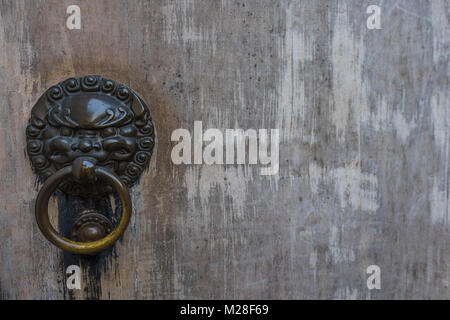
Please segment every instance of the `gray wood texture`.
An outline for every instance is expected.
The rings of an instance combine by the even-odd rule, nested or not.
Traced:
[[[256,299],[389,299],[450,298],[449,173],[449,76],[450,4],[447,0],[293,1],[284,0],[220,1],[195,0],[175,1],[17,1],[0,1],[0,297],[4,299],[167,299],[177,298]],[[128,230],[109,255],[88,259],[64,254],[43,238],[34,220],[34,201],[39,188],[25,153],[25,129],[33,103],[46,88],[70,76],[99,73],[125,84],[139,93],[150,106],[156,129],[157,141],[150,168],[132,191],[134,213]],[[170,158],[172,131],[179,127],[193,131],[194,120],[203,121],[204,128],[280,128],[280,170],[276,176],[261,176],[256,165],[173,165]],[[67,290],[65,268],[72,263],[82,267],[82,290]],[[82,30],[66,29],[66,7],[75,3],[81,7]],[[367,30],[367,5],[373,4],[381,6],[381,30]],[[373,264],[381,267],[381,290],[368,290],[366,268]],[[58,211],[56,199],[50,204],[53,215]]]

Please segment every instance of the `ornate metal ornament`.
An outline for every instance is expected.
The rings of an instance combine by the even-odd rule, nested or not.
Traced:
[[[48,89],[39,99],[32,109],[29,124],[26,130],[27,142],[27,150],[34,171],[44,183],[37,197],[36,204],[36,218],[40,229],[47,239],[60,248],[74,253],[93,254],[110,246],[121,236],[129,222],[132,208],[130,195],[127,189],[135,184],[144,170],[148,167],[154,145],[154,128],[148,108],[140,97],[130,89],[119,83],[93,74],[78,78],[69,78]],[[53,192],[57,188],[70,195],[86,197],[101,197],[116,191],[120,199],[122,207],[120,221],[115,229],[106,217],[99,212],[84,212],[72,228],[72,240],[65,238],[53,229],[49,221],[48,212],[48,201]]]
[[[148,167],[154,145],[154,128],[148,108],[142,100],[131,90],[125,86],[112,80],[106,79],[96,75],[89,75],[84,77],[67,79],[48,89],[41,97],[32,109],[30,121],[26,131],[27,135],[27,150],[35,173],[44,181],[58,170],[72,163],[78,157],[90,157],[96,160],[96,164],[116,173],[129,188],[134,185],[143,171]],[[112,192],[112,186],[100,181],[90,185],[82,184],[71,178],[61,183],[59,188],[67,194],[92,197],[105,195]]]
[[[72,239],[84,242],[88,242],[97,240],[103,238],[110,233],[113,227],[111,222],[103,215],[93,210],[86,210],[80,214],[80,216],[77,220],[72,227],[71,234]]]

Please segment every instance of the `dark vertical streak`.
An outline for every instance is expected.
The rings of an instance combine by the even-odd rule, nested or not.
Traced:
[[[85,299],[100,299],[102,294],[101,281],[101,277],[103,272],[107,273],[111,264],[111,260],[117,258],[113,253],[113,249],[110,248],[96,255],[79,255],[64,251],[62,257],[63,273],[71,265],[79,265],[81,270],[82,284]],[[117,219],[117,212],[113,213],[109,197],[104,197],[96,199],[88,198],[84,198],[58,193],[58,213],[59,217],[58,228],[60,233],[66,237],[70,237],[70,233],[72,226],[82,211],[88,209],[95,210],[106,216],[116,225]],[[73,290],[68,290],[65,284],[63,283],[64,290],[63,294],[65,299],[75,299]],[[120,208],[120,201],[117,207]]]

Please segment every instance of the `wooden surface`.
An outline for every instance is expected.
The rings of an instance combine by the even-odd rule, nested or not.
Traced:
[[[65,298],[120,299],[222,298],[331,299],[450,298],[449,171],[449,28],[450,4],[447,0],[359,1],[232,1],[17,1],[0,1],[0,297],[4,299],[61,299]],[[150,106],[156,129],[157,142],[149,170],[132,191],[134,210],[129,229],[111,252],[88,259],[62,253],[41,236],[34,219],[34,200],[39,189],[25,153],[25,129],[33,103],[47,87],[69,76],[97,73],[116,80],[136,90]],[[173,165],[170,158],[172,131],[179,127],[193,131],[194,120],[202,121],[205,128],[280,129],[280,170],[276,176],[261,176],[257,165]],[[70,263],[82,266],[82,290],[67,290],[65,284],[65,270]],[[81,7],[82,30],[66,29],[66,7],[75,3]],[[372,3],[382,7],[381,30],[368,30],[366,7]],[[381,290],[368,290],[366,268],[373,263],[381,267]],[[52,212],[69,210],[61,197],[51,203]]]

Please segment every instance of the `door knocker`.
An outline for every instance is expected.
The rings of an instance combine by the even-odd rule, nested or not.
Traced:
[[[48,240],[61,249],[78,254],[94,254],[111,246],[124,232],[130,220],[132,209],[131,197],[127,189],[135,185],[144,170],[148,167],[154,145],[154,128],[148,108],[140,97],[130,89],[119,83],[93,74],[78,78],[69,78],[48,89],[32,108],[30,120],[26,130],[28,155],[33,169],[43,183],[36,200],[35,210],[36,220],[41,231]],[[48,213],[48,201],[56,188],[69,195],[84,197],[100,197],[116,192],[121,202],[121,217],[116,227],[100,212],[87,211],[81,213],[72,228],[71,239],[62,236],[51,225]]]

